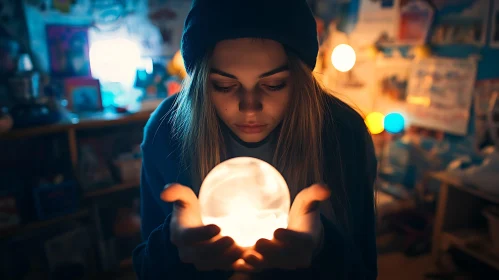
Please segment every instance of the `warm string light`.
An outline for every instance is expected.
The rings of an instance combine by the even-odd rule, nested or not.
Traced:
[[[371,112],[366,116],[365,121],[367,126],[369,130],[372,134],[379,134],[384,131],[384,123],[383,125],[384,120],[384,116],[382,113],[378,112]]]
[[[355,64],[356,60],[356,55],[354,50],[350,45],[346,44],[338,44],[333,50],[331,56],[331,61],[333,65],[338,71],[342,72],[346,72],[352,69]]]
[[[243,247],[252,247],[260,238],[272,239],[274,231],[279,228],[287,228],[290,205],[290,197],[287,185],[283,177],[273,166],[259,159],[247,157],[238,157],[223,162],[216,166],[207,176],[202,184],[199,195],[202,220],[204,224],[215,224],[221,228],[221,235],[232,237],[237,244]]]

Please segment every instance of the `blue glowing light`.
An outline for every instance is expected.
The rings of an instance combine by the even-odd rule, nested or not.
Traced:
[[[394,112],[386,115],[384,119],[384,126],[386,131],[390,133],[399,133],[403,131],[405,126],[405,120],[403,116],[399,113]]]

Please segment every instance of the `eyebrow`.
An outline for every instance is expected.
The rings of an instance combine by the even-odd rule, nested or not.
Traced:
[[[282,72],[287,71],[289,70],[289,66],[287,64],[278,67],[274,69],[264,73],[259,76],[259,78],[263,78],[266,77]],[[234,79],[238,79],[237,78],[236,76],[231,74],[215,68],[211,68],[210,70],[212,74],[213,73],[230,78]]]

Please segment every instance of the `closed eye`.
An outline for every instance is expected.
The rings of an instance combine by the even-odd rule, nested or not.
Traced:
[[[276,85],[264,85],[268,90],[273,91],[278,91],[284,89],[287,85],[284,81],[283,83]]]
[[[233,89],[237,87],[237,85],[233,85],[227,86],[217,85],[216,83],[212,83],[212,85],[215,91],[227,93],[232,91]]]

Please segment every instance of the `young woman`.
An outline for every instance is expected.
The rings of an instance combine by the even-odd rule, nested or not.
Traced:
[[[196,0],[186,20],[181,48],[188,76],[187,82],[179,94],[164,101],[151,116],[144,133],[141,197],[142,201],[142,232],[144,241],[133,253],[134,268],[139,279],[226,279],[234,274],[263,279],[286,277],[293,279],[375,279],[377,275],[377,255],[375,243],[375,226],[373,186],[376,174],[376,162],[371,139],[361,116],[321,87],[313,75],[318,49],[315,20],[305,0]],[[277,229],[272,240],[261,239],[251,248],[239,248],[231,238],[220,236],[220,229],[214,225],[203,225],[196,195],[203,179],[212,168],[224,160],[239,156],[248,156],[262,159],[276,167],[284,176],[290,189],[292,201],[288,229]]]

